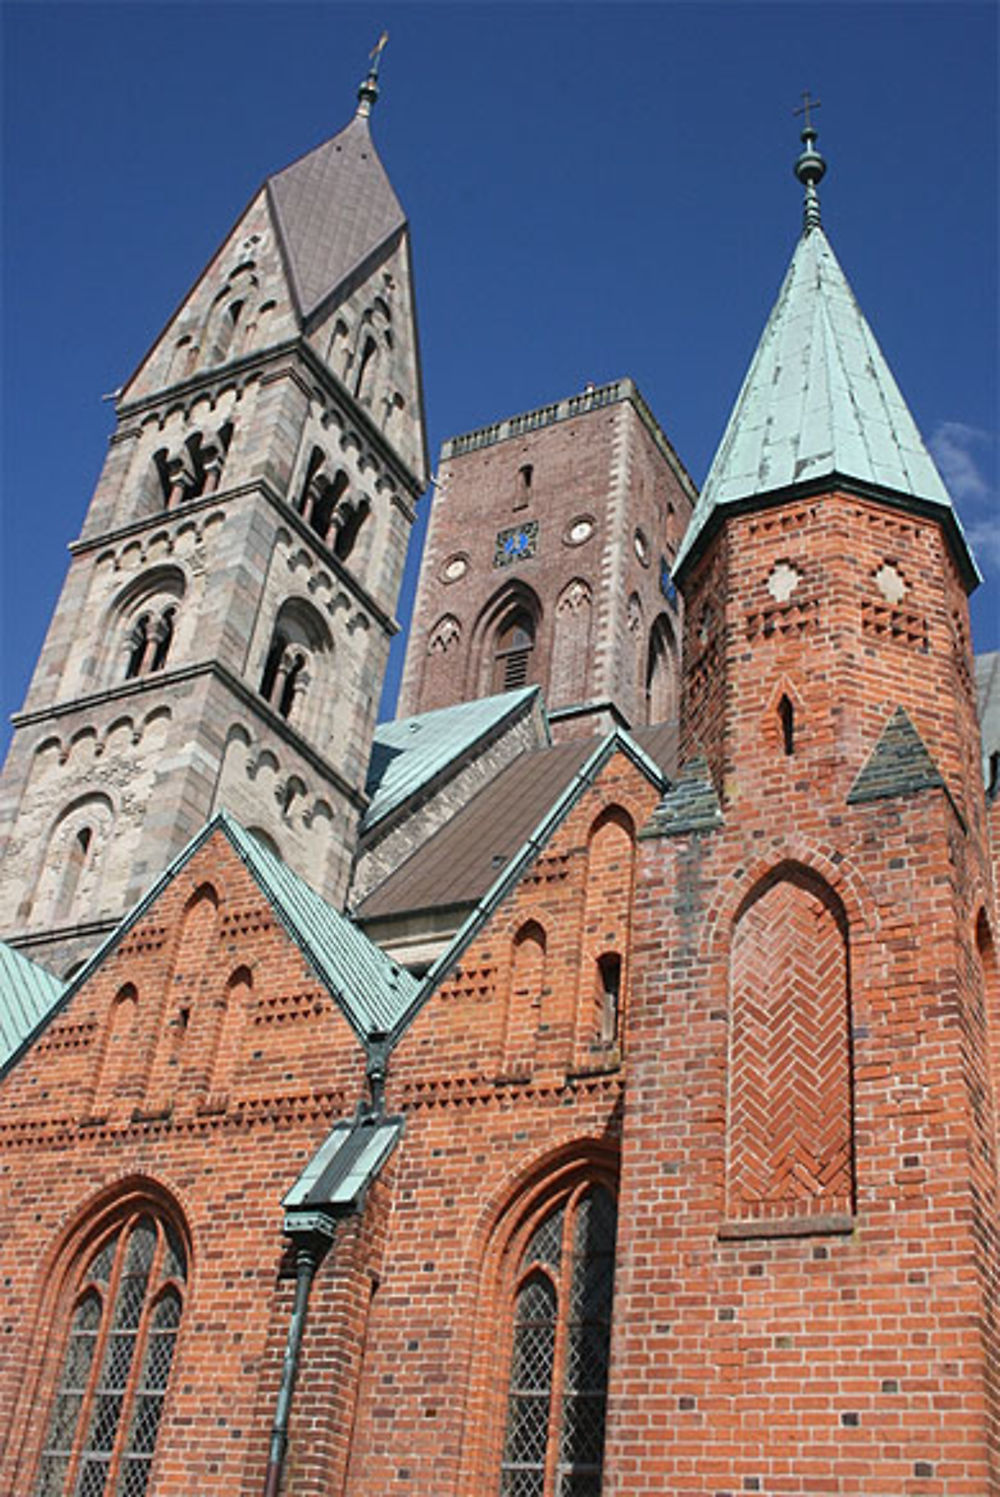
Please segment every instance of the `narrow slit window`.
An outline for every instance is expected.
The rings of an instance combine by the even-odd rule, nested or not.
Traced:
[[[794,718],[794,706],[787,695],[783,695],[779,703],[778,710],[779,721],[781,730],[783,750],[785,756],[792,756],[794,752],[795,727]]]
[[[600,1038],[603,1043],[611,1045],[618,1040],[620,1011],[622,962],[621,957],[618,953],[606,953],[598,959],[600,1006]]]

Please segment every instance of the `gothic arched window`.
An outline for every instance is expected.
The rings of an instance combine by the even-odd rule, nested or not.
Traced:
[[[617,1204],[608,1188],[585,1180],[549,1209],[533,1229],[520,1255],[513,1286],[510,1367],[498,1497],[598,1497],[601,1483],[613,1288]]]
[[[61,1365],[32,1497],[143,1497],[147,1491],[182,1311],[187,1275],[187,1256],[175,1226],[153,1209],[138,1207],[118,1222],[89,1254],[76,1278]]]
[[[669,721],[676,716],[677,666],[677,653],[673,627],[665,614],[660,614],[654,622],[649,637],[644,680],[644,692],[647,724]]]

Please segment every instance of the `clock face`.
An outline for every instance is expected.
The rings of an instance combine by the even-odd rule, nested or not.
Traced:
[[[571,523],[564,537],[565,543],[571,545],[580,545],[589,539],[594,530],[594,521],[588,516],[580,516]]]
[[[468,565],[466,557],[461,553],[448,559],[442,568],[441,573],[442,579],[446,582],[454,582],[464,576]]]
[[[538,520],[530,520],[516,526],[507,528],[497,533],[494,554],[494,567],[502,567],[529,558],[535,554],[537,542],[538,528]]]

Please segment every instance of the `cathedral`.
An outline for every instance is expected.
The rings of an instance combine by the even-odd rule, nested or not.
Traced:
[[[805,201],[795,250],[701,493],[631,377],[580,390],[449,440],[440,453],[396,720],[375,722],[411,532],[429,477],[408,221],[372,141],[378,55],[345,129],[265,181],[117,397],[115,430],[0,779],[0,1277],[0,1492],[20,1497],[891,1497],[1000,1493],[998,1208],[1000,655],[973,658],[966,600],[981,578],[955,509],[821,223],[824,166],[807,112],[795,172]]]

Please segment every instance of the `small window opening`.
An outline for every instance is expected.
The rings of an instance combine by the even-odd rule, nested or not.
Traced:
[[[172,606],[165,609],[153,632],[154,644],[154,650],[150,668],[151,673],[161,670],[166,663],[173,637],[176,613],[176,609]]]
[[[305,657],[300,653],[295,656],[286,673],[278,705],[278,711],[283,718],[288,719],[291,714],[297,692],[306,664]]]
[[[313,485],[324,464],[325,458],[323,450],[319,446],[314,446],[310,455],[296,509],[301,514],[306,514],[311,501]]]
[[[81,879],[87,863],[93,840],[93,829],[89,826],[84,826],[77,831],[70,843],[64,866],[55,909],[56,916],[60,918],[67,916],[73,905]]]
[[[602,1043],[610,1045],[618,1040],[620,1008],[622,962],[619,953],[606,953],[599,958],[598,965],[601,1005],[600,1018],[600,1038]]]
[[[1000,790],[1000,751],[994,750],[988,755],[988,765],[987,794],[992,800]]]
[[[527,684],[531,653],[534,646],[534,634],[532,622],[525,613],[515,616],[500,633],[496,651],[496,683],[499,690],[506,691],[518,689]]]
[[[349,482],[347,474],[339,469],[332,481],[322,474],[318,475],[315,486],[316,490],[309,519],[312,528],[321,539],[327,540],[338,509]]]
[[[518,476],[515,494],[514,509],[526,508],[530,500],[533,481],[533,465],[529,463],[521,466],[518,470]]]
[[[783,695],[779,703],[778,712],[782,736],[783,751],[786,756],[792,756],[794,752],[794,707],[787,695]]]
[[[281,632],[277,631],[272,642],[265,664],[260,685],[260,693],[266,700],[271,701],[275,688],[279,668],[288,645],[288,640]]]
[[[150,619],[149,614],[143,614],[138,619],[132,629],[129,638],[129,652],[126,666],[125,679],[134,679],[140,675],[144,662],[149,641]]]
[[[374,338],[369,335],[365,341],[355,383],[354,395],[360,399],[366,394],[366,382],[369,376],[372,362],[376,353],[376,344]]]
[[[370,501],[365,497],[359,500],[342,503],[338,506],[337,521],[337,531],[333,547],[335,555],[341,560],[346,560],[353,550],[362,526],[370,512]]]

